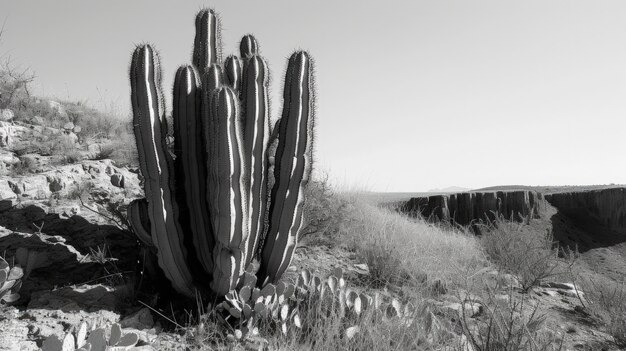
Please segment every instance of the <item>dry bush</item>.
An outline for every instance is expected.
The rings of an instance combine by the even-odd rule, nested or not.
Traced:
[[[353,195],[347,200],[350,204],[346,221],[342,223],[341,232],[346,245],[369,265],[372,286],[401,285],[408,283],[419,285],[427,278],[430,282],[440,281],[452,283],[461,282],[463,277],[484,267],[486,263],[478,241],[474,236],[458,231],[444,231],[441,227],[427,223],[420,219],[412,219],[386,208],[382,208],[370,203],[363,196]]]
[[[69,121],[82,128],[81,134],[85,137],[109,139],[114,139],[126,134],[130,133],[131,122],[129,118],[118,113],[115,107],[108,107],[105,111],[101,111],[89,106],[83,102],[62,102],[65,108],[68,116]]]
[[[606,327],[607,331],[613,338],[616,345],[622,348],[626,348],[626,282],[617,282],[607,277],[600,275],[590,275],[579,280],[584,297],[586,307],[603,321]]]
[[[305,192],[304,217],[305,224],[300,235],[304,236],[312,234],[319,234],[324,236],[328,239],[333,239],[339,231],[339,227],[346,217],[348,205],[347,201],[337,194],[328,181],[328,176],[324,176],[308,183]]]
[[[554,243],[550,233],[537,232],[534,227],[521,223],[506,220],[500,216],[492,225],[482,230],[481,242],[488,257],[502,271],[513,274],[518,280],[524,292],[528,291],[539,284],[544,279],[564,274],[563,263],[570,264],[564,259],[560,259],[557,250],[553,249]]]
[[[480,302],[468,298],[463,303],[460,317],[463,331],[475,351],[499,351],[503,350],[520,351],[557,351],[563,348],[563,339],[549,331],[545,323],[545,313],[540,311],[538,305],[530,305],[531,301],[525,293],[518,299],[511,288],[505,299],[496,296],[496,292],[486,286],[485,292],[482,303],[482,315],[477,318],[472,318],[473,308],[466,308]]]

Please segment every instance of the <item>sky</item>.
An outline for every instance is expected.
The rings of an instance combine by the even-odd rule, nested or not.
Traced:
[[[0,55],[10,55],[15,62],[36,72],[35,94],[66,100],[82,100],[97,106],[117,106],[124,115],[130,115],[128,68],[133,45],[150,41],[160,52],[164,71],[163,90],[170,92],[176,68],[191,61],[195,13],[203,7],[213,7],[221,14],[224,54],[238,53],[238,43],[243,34],[254,33],[272,72],[273,116],[278,116],[282,105],[280,94],[287,57],[296,49],[307,49],[315,59],[317,96],[315,157],[317,174],[325,174],[340,187],[374,191],[415,192],[455,185],[470,188],[509,184],[544,185],[626,184],[626,20],[626,1],[533,0],[517,1],[496,0],[318,1],[184,1],[124,0],[90,1],[83,0],[31,1],[0,0],[0,21],[4,21],[4,33],[0,42]]]

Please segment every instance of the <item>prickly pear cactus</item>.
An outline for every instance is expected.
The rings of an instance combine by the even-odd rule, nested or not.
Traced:
[[[82,350],[86,351],[93,350],[132,350],[139,341],[138,335],[132,332],[123,334],[120,325],[116,323],[112,325],[109,333],[107,333],[104,327],[97,328],[95,323],[89,328],[86,322],[82,322],[78,328],[66,334],[62,341],[56,335],[52,335],[45,339],[42,345],[42,351],[57,351]],[[106,335],[108,334],[109,336],[108,341]]]
[[[176,290],[191,297],[196,289],[210,289],[220,297],[234,289],[254,258],[259,253],[260,266],[257,285],[261,287],[277,281],[290,263],[303,221],[304,190],[311,174],[314,118],[313,63],[307,52],[297,51],[289,59],[285,78],[283,112],[274,129],[270,130],[269,105],[269,72],[266,62],[259,54],[259,45],[252,35],[245,35],[240,44],[240,57],[230,55],[221,66],[221,49],[218,18],[213,10],[202,10],[196,15],[192,65],[181,66],[176,73],[173,92],[173,120],[175,143],[171,154],[166,142],[167,124],[160,81],[161,77],[158,54],[150,45],[139,45],[133,53],[130,74],[134,127],[141,169],[144,179],[145,200],[134,201],[129,208],[129,220],[141,240],[156,248],[160,266]],[[269,148],[271,134],[275,147]],[[270,159],[275,161],[270,175]]]

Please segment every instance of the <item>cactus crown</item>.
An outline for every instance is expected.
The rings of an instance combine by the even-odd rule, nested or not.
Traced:
[[[130,222],[140,238],[156,248],[160,266],[176,290],[191,297],[196,288],[208,288],[221,297],[234,289],[256,255],[260,252],[259,287],[277,281],[290,263],[303,222],[304,188],[308,182],[312,165],[313,119],[313,63],[308,53],[299,50],[289,58],[285,79],[283,113],[274,130],[269,129],[269,72],[265,60],[260,56],[256,39],[251,34],[245,35],[240,44],[241,57],[229,56],[222,65],[219,18],[213,10],[200,10],[195,21],[196,31],[191,65],[181,66],[176,73],[173,92],[174,148],[172,158],[166,142],[167,125],[160,91],[160,73],[158,55],[150,45],[139,45],[133,54],[130,73],[134,126],[146,199],[133,201],[129,207]],[[271,134],[273,146],[269,148]]]

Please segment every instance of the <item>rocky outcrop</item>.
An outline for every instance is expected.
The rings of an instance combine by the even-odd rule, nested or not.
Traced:
[[[142,196],[142,191],[139,185],[138,175],[125,168],[115,166],[110,160],[84,161],[79,164],[60,166],[53,170],[47,170],[47,165],[41,164],[36,158],[28,164],[32,168],[43,172],[10,177],[0,178],[0,211],[26,200],[40,200],[49,199],[53,197],[70,198],[78,197],[89,188],[94,188],[100,193],[110,197],[119,196],[130,199]]]
[[[419,214],[427,218],[438,221],[450,222],[465,226],[480,221],[491,222],[498,215],[519,220],[529,217],[535,218],[539,216],[540,210],[544,204],[543,194],[532,191],[500,191],[496,192],[473,192],[412,198],[400,207],[400,211],[414,215]]]
[[[579,192],[570,192],[558,193],[546,195],[546,200],[563,214],[580,222],[591,222],[613,230],[622,231],[626,231],[626,188],[609,188],[609,189],[585,191]]]

